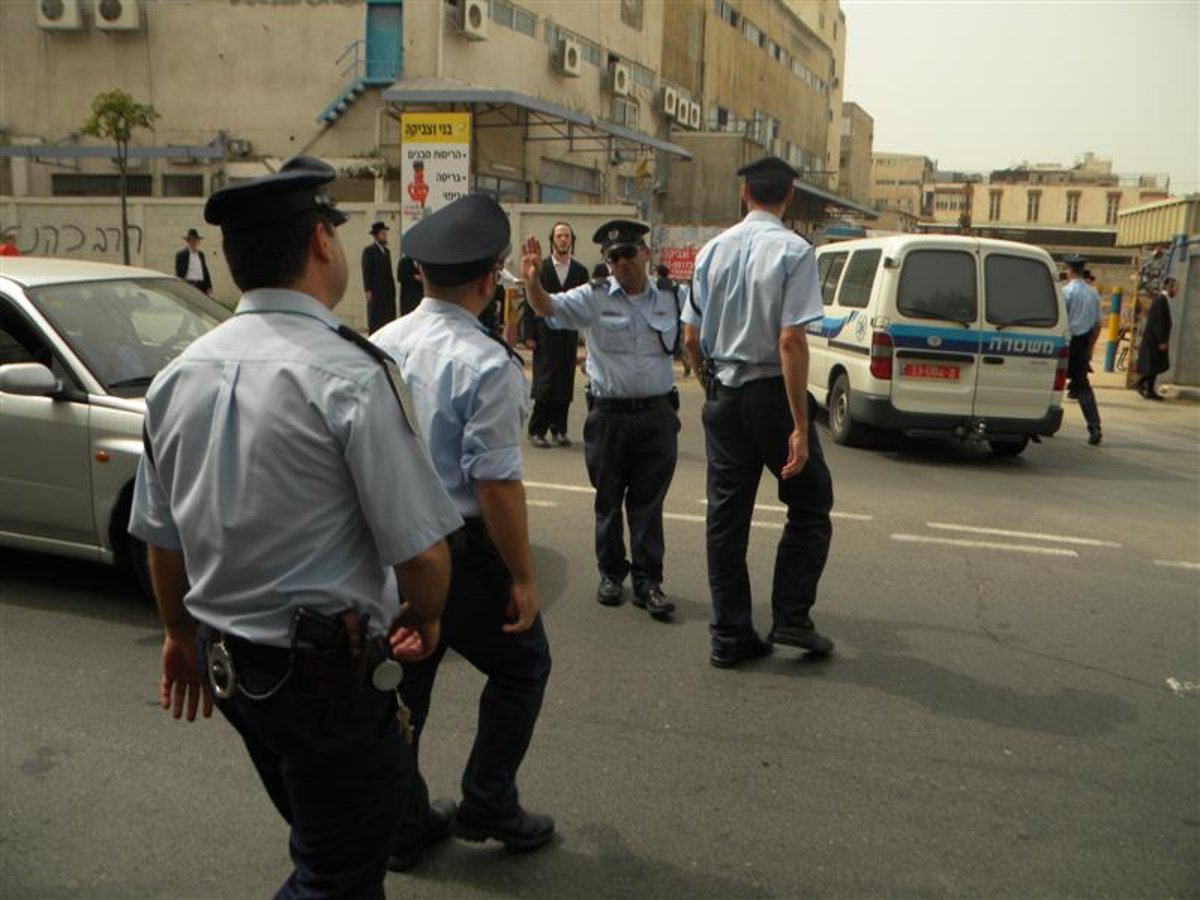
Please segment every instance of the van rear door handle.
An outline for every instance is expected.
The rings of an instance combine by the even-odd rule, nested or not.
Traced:
[[[986,364],[990,364],[994,365],[1003,364],[1005,361],[1004,357],[1000,356],[984,356],[982,361]]]

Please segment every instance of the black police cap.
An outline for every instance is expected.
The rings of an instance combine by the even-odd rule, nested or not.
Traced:
[[[1074,271],[1083,272],[1086,266],[1087,260],[1081,256],[1077,255],[1067,255],[1063,260],[1066,265]]]
[[[610,251],[628,246],[635,247],[644,242],[644,237],[650,230],[649,226],[633,220],[615,219],[601,225],[594,234],[592,240],[596,243],[601,245],[602,252],[606,254]]]
[[[323,161],[312,157],[298,156],[286,161],[277,173],[223,188],[211,195],[206,203],[204,217],[208,223],[220,226],[226,232],[244,231],[306,213],[319,213],[336,226],[348,221],[346,215],[336,209],[336,204],[323,188],[337,177],[335,170]]]
[[[775,156],[767,156],[751,162],[743,166],[737,170],[737,175],[748,180],[781,180],[789,182],[799,177],[799,172],[783,160]]]
[[[507,216],[495,200],[485,194],[469,194],[459,198],[413,225],[401,237],[401,250],[421,265],[430,283],[448,287],[464,284],[484,275],[506,256],[510,247],[511,227]]]

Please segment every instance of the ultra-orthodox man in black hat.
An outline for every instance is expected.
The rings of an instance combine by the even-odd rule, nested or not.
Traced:
[[[528,302],[549,328],[582,330],[587,343],[588,413],[583,430],[585,463],[595,494],[595,545],[599,577],[597,601],[614,607],[624,601],[624,578],[632,575],[633,603],[661,620],[669,617],[675,607],[663,589],[665,547],[662,508],[677,462],[678,394],[674,386],[673,355],[679,339],[679,308],[682,298],[673,291],[660,291],[648,276],[649,251],[645,239],[650,227],[635,220],[616,219],[599,226],[593,237],[607,263],[610,276],[560,293],[548,294],[540,282],[541,245],[532,235],[523,246],[522,266]],[[629,519],[629,549],[624,542],[624,520]]]
[[[744,179],[742,198],[748,211],[743,221],[709,241],[696,257],[693,299],[684,310],[685,350],[698,370],[708,372],[703,416],[708,460],[706,530],[709,582],[712,599],[710,664],[724,669],[769,654],[776,642],[823,655],[833,651],[833,642],[817,631],[810,614],[831,541],[832,484],[812,419],[808,385],[806,325],[823,317],[823,307],[812,246],[781,221],[793,195],[796,170],[777,157],[765,157],[742,167],[736,173]],[[764,467],[778,480],[778,497],[789,509],[776,554],[771,601],[772,629],[765,641],[754,628],[751,613],[751,588],[746,558],[756,491]]]
[[[389,360],[332,313],[347,289],[348,265],[336,228],[347,220],[327,193],[335,171],[319,159],[290,159],[277,174],[219,190],[206,203],[205,220],[221,229],[224,254],[235,282],[244,292],[232,317],[190,345],[156,377],[146,396],[145,448],[135,483],[130,530],[147,544],[154,590],[165,629],[161,701],[177,718],[211,714],[212,701],[240,734],[268,795],[290,827],[289,850],[294,867],[276,897],[381,897],[405,798],[416,786],[412,751],[399,725],[396,693],[401,667],[435,652],[450,561],[444,539],[463,524],[400,402],[402,381],[388,372]],[[229,824],[211,807],[190,812],[220,830]],[[195,886],[179,884],[169,895],[194,894]]]
[[[373,333],[396,317],[396,284],[393,265],[388,242],[389,225],[382,221],[376,221],[370,228],[371,241],[361,252],[361,271],[367,311],[368,333]]]
[[[490,304],[511,246],[508,217],[493,199],[483,195],[466,195],[418,222],[404,235],[404,249],[420,267],[426,294],[417,309],[373,334],[372,340],[395,358],[410,389],[417,421],[438,475],[467,524],[451,541],[452,579],[443,620],[441,648],[428,660],[407,667],[401,692],[411,712],[415,749],[419,744],[438,667],[446,648],[455,650],[488,678],[479,702],[478,728],[461,784],[461,805],[448,798],[431,801],[422,782],[409,799],[392,867],[401,870],[412,865],[428,842],[449,829],[466,840],[497,840],[515,849],[530,850],[547,844],[554,832],[553,818],[525,810],[519,803],[516,776],[534,731],[551,665],[528,538],[521,448],[528,399],[521,359],[480,323],[479,314]]]
[[[188,229],[183,238],[186,245],[175,254],[175,275],[210,296],[212,292],[212,283],[204,252],[199,247],[204,237],[193,227]]]

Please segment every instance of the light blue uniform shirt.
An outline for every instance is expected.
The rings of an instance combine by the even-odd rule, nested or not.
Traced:
[[[584,332],[587,345],[586,373],[594,396],[604,398],[639,398],[663,395],[673,390],[673,353],[678,333],[679,312],[673,292],[658,290],[647,277],[647,292],[630,298],[611,275],[604,285],[585,284],[562,293],[550,294],[554,315],[544,320],[549,327],[557,329],[576,329]]]
[[[292,610],[300,605],[331,614],[350,607],[369,614],[373,631],[383,631],[398,613],[398,594],[385,590],[385,568],[412,558],[462,525],[416,433],[406,423],[382,365],[364,349],[335,334],[338,318],[309,295],[284,290],[260,289],[245,293],[233,318],[193,343],[155,379],[147,395],[146,423],[156,459],[142,458],[136,479],[130,531],[149,544],[183,551],[190,586],[184,602],[195,619],[257,643],[286,647]]]
[[[684,304],[683,322],[699,327],[703,354],[714,359],[718,379],[725,385],[734,388],[757,379],[780,376],[782,371],[777,342],[783,327],[800,327],[823,316],[823,306],[812,245],[785,227],[778,217],[755,209],[740,222],[709,241],[696,257],[692,302]]]
[[[479,319],[458,305],[426,296],[417,309],[376,331],[370,339],[397,360],[410,391],[422,435],[439,477],[463,517],[480,516],[476,484],[480,481],[520,480],[523,476],[521,449],[528,392],[520,362],[486,332]]]
[[[1063,289],[1062,293],[1067,312],[1068,326],[1072,337],[1089,334],[1100,320],[1101,312],[1101,302],[1097,291],[1081,279],[1071,278]]]

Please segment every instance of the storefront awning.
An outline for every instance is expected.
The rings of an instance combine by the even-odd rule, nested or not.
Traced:
[[[520,110],[524,115],[492,126],[485,124],[477,127],[501,127],[526,126],[528,141],[567,140],[579,149],[618,149],[623,152],[644,153],[659,151],[687,160],[693,158],[687,150],[671,142],[516,91],[472,85],[443,78],[416,78],[399,80],[383,91],[382,98],[387,103],[399,106],[414,104],[431,105],[463,105],[473,107],[473,112]]]

